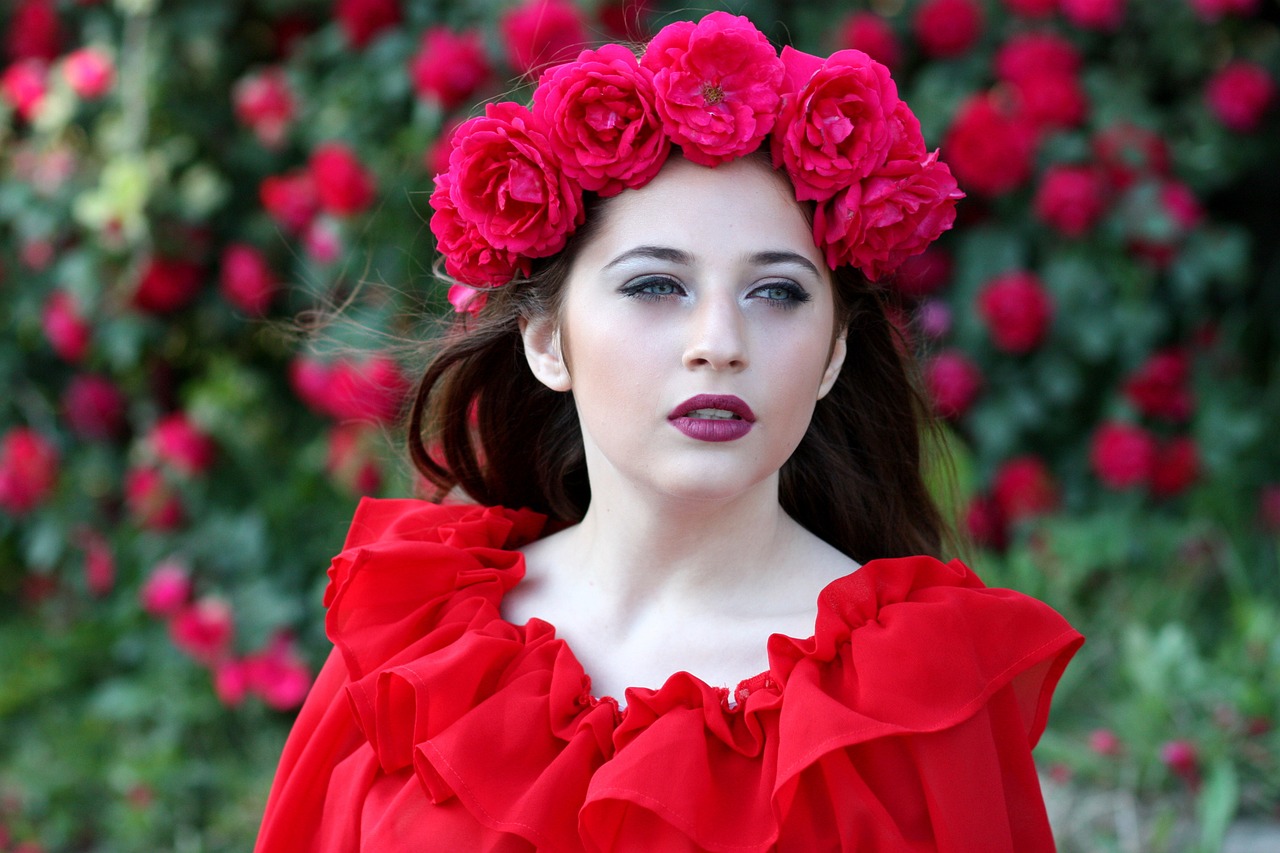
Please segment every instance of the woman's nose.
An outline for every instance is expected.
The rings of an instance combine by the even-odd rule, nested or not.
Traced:
[[[735,297],[726,296],[706,296],[698,301],[692,312],[688,338],[683,360],[686,367],[708,367],[715,370],[741,370],[747,366],[746,337],[742,313]]]

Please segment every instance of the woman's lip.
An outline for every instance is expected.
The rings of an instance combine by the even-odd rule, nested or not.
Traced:
[[[754,423],[756,417],[748,404],[737,396],[727,395],[699,394],[684,401],[671,410],[668,416],[669,421],[684,417],[694,410],[704,409],[722,409],[730,412],[748,423]]]

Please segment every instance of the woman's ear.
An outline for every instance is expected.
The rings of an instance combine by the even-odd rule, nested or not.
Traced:
[[[829,363],[823,375],[818,394],[818,399],[822,399],[830,391],[839,375],[847,353],[847,341],[848,327],[842,330],[833,343]]]
[[[525,356],[532,372],[537,379],[549,388],[556,391],[568,391],[571,387],[571,378],[563,355],[559,329],[550,317],[544,317],[532,319],[522,316],[519,320],[519,327],[522,336]]]

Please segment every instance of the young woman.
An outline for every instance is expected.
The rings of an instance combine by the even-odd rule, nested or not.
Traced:
[[[454,294],[466,312],[421,381],[409,430],[414,463],[454,501],[364,500],[329,575],[327,631],[335,647],[287,742],[258,842],[258,850],[629,851],[1040,851],[1054,848],[1031,757],[1058,677],[1082,639],[1049,607],[1013,592],[986,588],[963,564],[937,560],[945,526],[921,478],[922,407],[888,320],[866,277],[879,275],[950,227],[958,191],[881,66],[850,50],[824,60],[784,49],[781,58],[746,19],[719,13],[663,29],[640,58],[613,44],[545,73],[531,108],[497,103],[456,131],[450,171],[437,179],[432,225],[452,278],[482,289]]]

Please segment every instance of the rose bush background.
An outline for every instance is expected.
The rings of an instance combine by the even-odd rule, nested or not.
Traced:
[[[521,73],[585,45],[702,14],[669,4],[251,0],[225,4],[179,0],[24,0],[6,5],[0,95],[0,388],[0,850],[242,850],[250,845],[284,733],[325,652],[321,592],[357,495],[414,492],[396,433],[401,402],[423,355],[409,344],[450,308],[432,277],[428,198],[444,131],[485,99],[521,90]],[[1062,804],[1057,825],[1064,849],[1215,849],[1233,817],[1275,815],[1280,793],[1280,389],[1280,261],[1274,240],[1280,4],[1267,0],[882,0],[869,3],[738,3],[776,42],[819,54],[852,45],[889,64],[904,96],[968,193],[955,230],[889,280],[889,297],[924,362],[924,378],[951,438],[960,489],[953,508],[979,544],[970,560],[989,583],[1016,586],[1057,605],[1090,639],[1062,683],[1051,729],[1037,754]],[[309,311],[340,306],[342,319],[308,342],[293,332]]]

